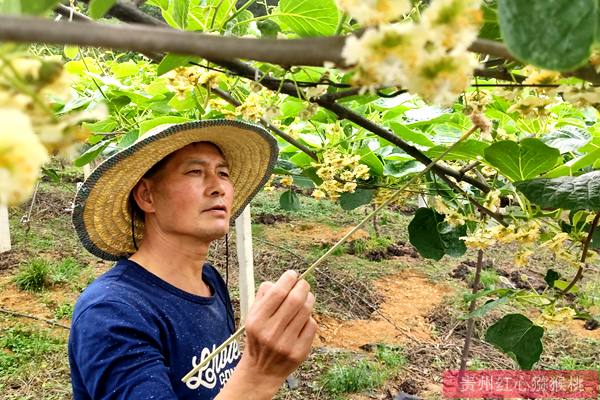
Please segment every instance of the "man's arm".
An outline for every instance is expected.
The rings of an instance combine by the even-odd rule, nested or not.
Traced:
[[[271,399],[284,381],[308,356],[318,326],[311,316],[315,299],[306,280],[297,281],[299,274],[293,271],[286,271],[275,284],[268,282],[263,283],[258,290],[256,299],[248,315],[246,323],[246,343],[243,355],[231,378],[218,395],[216,400],[232,400],[236,399],[259,400]]]

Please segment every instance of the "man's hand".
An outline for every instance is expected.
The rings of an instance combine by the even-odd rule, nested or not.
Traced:
[[[300,365],[308,355],[318,326],[311,316],[315,299],[306,280],[298,280],[299,274],[294,271],[286,271],[276,283],[266,282],[259,287],[255,301],[247,317],[246,324],[246,342],[242,358],[229,382],[223,389],[218,399],[240,398],[234,395],[245,386],[250,392],[244,393],[244,399],[270,399],[275,394],[286,377]]]

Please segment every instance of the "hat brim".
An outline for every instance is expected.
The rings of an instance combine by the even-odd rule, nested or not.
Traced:
[[[150,168],[169,154],[195,142],[208,141],[219,147],[229,165],[230,178],[234,187],[234,197],[231,216],[233,222],[269,178],[277,160],[278,150],[277,142],[263,127],[242,121],[218,119],[192,122],[174,125],[143,137],[132,145],[108,158],[93,171],[80,188],[75,197],[73,216],[73,223],[80,240],[85,248],[93,254],[103,259],[114,261],[132,255],[136,250],[132,236],[132,222],[129,196],[132,189]],[[143,222],[136,219],[135,224],[136,239],[139,243],[143,238]]]

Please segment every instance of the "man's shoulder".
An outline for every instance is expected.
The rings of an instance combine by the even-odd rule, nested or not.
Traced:
[[[127,279],[128,267],[127,262],[119,261],[109,270],[94,280],[81,294],[76,303],[73,316],[74,322],[87,310],[97,305],[102,304],[110,303],[114,305],[120,305],[124,308],[131,308],[136,297],[132,294],[142,287],[142,283],[131,279]]]

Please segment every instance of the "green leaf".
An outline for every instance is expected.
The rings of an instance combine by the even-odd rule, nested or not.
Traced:
[[[496,142],[484,150],[485,159],[501,173],[507,177],[514,181],[519,181],[529,179],[537,176],[551,169],[556,163],[561,154],[558,150],[548,146],[538,139],[532,138],[526,138],[519,143],[507,140]]]
[[[296,186],[305,188],[310,189],[315,187],[315,185],[313,181],[309,177],[298,175],[293,175],[293,182]]]
[[[541,140],[551,147],[557,148],[561,154],[571,152],[575,152],[589,142],[592,137],[588,131],[574,126],[565,126],[542,137]]]
[[[196,56],[182,55],[174,54],[170,53],[163,57],[157,68],[157,75],[159,76],[164,74],[176,68],[183,66],[188,66],[190,61],[194,61],[198,58]]]
[[[230,21],[227,25],[227,31],[236,36],[243,36],[247,34],[250,22],[255,16],[248,10],[243,10],[234,20]],[[262,20],[258,22],[263,22]]]
[[[483,12],[483,20],[484,22],[482,27],[480,30],[479,37],[482,38],[491,40],[500,41],[501,39],[501,35],[498,20],[497,10],[493,7],[484,2],[481,8]]]
[[[140,73],[140,66],[132,60],[129,60],[125,62],[118,63],[111,65],[110,69],[114,76],[118,78],[128,77],[131,76],[136,75]]]
[[[316,161],[304,152],[298,152],[298,153],[291,157],[290,160],[292,162],[297,166],[302,168],[308,166],[310,166],[312,162]]]
[[[289,190],[281,194],[279,202],[281,208],[285,210],[291,211],[295,211],[300,209],[301,204],[299,198],[296,193],[291,190]]]
[[[595,165],[600,159],[600,148],[594,150],[589,153],[573,159],[568,162],[553,169],[544,175],[549,178],[554,178],[567,175],[573,175],[582,169],[586,167]]]
[[[600,249],[600,227],[596,228],[592,235],[592,240],[590,246],[594,249]]]
[[[445,160],[463,160],[468,161],[483,159],[485,149],[489,146],[487,143],[476,140],[466,140],[455,145],[451,151],[442,158]],[[426,153],[432,159],[439,157],[448,149],[449,146],[441,145],[430,148]]]
[[[546,274],[544,278],[545,282],[547,283],[549,287],[554,287],[554,283],[560,278],[560,274],[554,270],[552,269],[548,269]]]
[[[175,21],[180,29],[186,29],[187,25],[188,13],[190,4],[190,0],[173,0],[173,10],[172,15]]]
[[[539,359],[543,349],[541,339],[544,333],[544,329],[540,326],[534,325],[532,321],[520,314],[508,314],[496,323],[489,327],[485,335],[485,340],[501,349],[505,353],[514,357],[519,365],[521,369],[530,370]]]
[[[334,35],[339,18],[338,10],[334,0],[281,0],[278,8],[273,14],[279,22],[287,27],[292,31],[302,37],[315,36],[321,36]]]
[[[485,316],[489,312],[494,309],[509,302],[511,298],[507,296],[501,297],[497,299],[488,301],[480,307],[479,307],[472,312],[461,318],[465,320],[472,318],[479,318]]]
[[[357,152],[361,157],[361,162],[369,167],[372,175],[382,176],[384,172],[384,166],[382,162],[377,155],[376,155],[367,147],[362,147]]]
[[[73,46],[65,45],[63,51],[64,54],[66,58],[72,59],[76,58],[79,52],[79,47],[77,46]]]
[[[111,141],[101,141],[88,149],[82,154],[74,161],[74,165],[78,167],[82,167],[95,159],[108,145]]]
[[[282,102],[279,108],[280,110],[280,118],[284,119],[292,117],[297,117],[300,112],[305,108],[304,102],[298,99],[289,96]]]
[[[553,287],[558,290],[563,291],[566,289],[570,282],[568,282],[564,280],[555,280],[554,283]],[[579,292],[579,288],[575,285],[570,288],[568,293],[572,293],[575,294]]]
[[[356,189],[354,193],[345,192],[341,194],[340,199],[340,205],[344,210],[349,211],[354,209],[360,206],[370,203],[373,197],[374,191],[373,189]]]
[[[558,208],[576,210],[586,209],[589,210],[600,210],[600,171],[595,171],[575,177],[562,177],[551,179],[544,179],[544,178],[529,180],[515,183],[516,188],[524,194],[528,200],[544,209],[549,208]]]
[[[459,257],[465,254],[467,250],[466,246],[464,242],[460,237],[467,236],[467,228],[466,224],[456,227],[451,227],[445,223],[443,224],[447,226],[442,226],[442,229],[440,230],[442,238],[446,247],[446,254],[452,257]]]
[[[427,147],[431,147],[435,145],[427,136],[421,133],[415,131],[396,121],[389,121],[386,125],[390,127],[393,132],[399,137],[406,141],[411,142],[415,144]]]
[[[384,166],[384,176],[392,176],[398,178],[414,173],[417,173],[425,169],[425,165],[419,162],[414,160],[403,162],[386,162]]]
[[[429,208],[419,208],[416,212],[408,227],[410,243],[418,250],[420,255],[426,258],[437,260],[441,259],[446,254],[457,256],[462,255],[466,250],[464,242],[458,238],[466,235],[466,225],[452,230],[447,224],[443,223],[444,216]]]
[[[132,144],[138,139],[139,135],[139,130],[135,129],[133,129],[129,131],[129,132],[122,136],[121,140],[119,141],[118,146],[119,148],[123,148],[127,147]]]
[[[190,3],[189,10],[189,15],[186,29],[190,30],[213,31],[221,28],[225,21],[229,18],[230,12],[235,6],[235,0],[203,0],[199,2],[197,1]]]
[[[113,6],[118,0],[91,0],[89,3],[89,7],[88,11],[91,18],[96,19],[102,18]]]
[[[0,0],[0,14],[11,15],[16,15],[21,14],[22,10],[21,1],[7,0]]]
[[[546,69],[564,71],[574,69],[585,62],[589,57],[596,33],[596,28],[598,21],[598,13],[597,0],[546,0],[542,1],[506,0],[499,0],[499,19],[502,36],[510,52],[520,60]]]
[[[21,13],[26,14],[36,15],[40,15],[54,8],[61,0],[21,0]],[[11,3],[18,3],[18,0],[5,0],[6,2]]]
[[[164,116],[160,117],[140,123],[140,136],[144,135],[148,131],[157,126],[165,124],[175,124],[182,123],[190,121],[190,119],[185,117],[175,116]]]
[[[45,176],[52,182],[55,183],[59,183],[61,179],[59,175],[55,169],[49,168],[43,168],[42,166],[42,171]]]
[[[83,127],[87,129],[93,133],[106,133],[113,132],[117,128],[118,124],[114,117],[111,116],[103,120],[93,123],[83,123]]]

